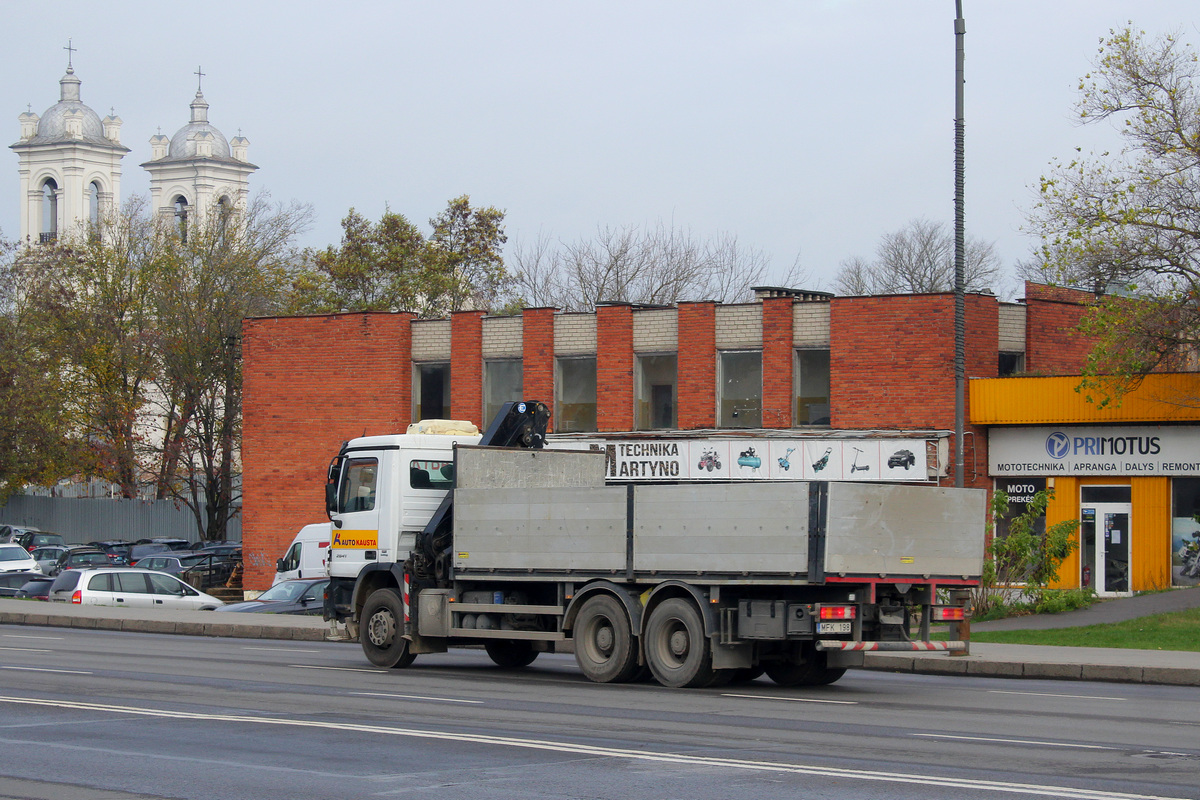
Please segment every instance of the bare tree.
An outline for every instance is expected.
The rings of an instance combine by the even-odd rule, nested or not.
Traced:
[[[685,300],[712,300],[729,303],[750,298],[750,288],[770,281],[769,259],[762,252],[742,245],[733,234],[723,233],[708,239],[699,239],[690,232],[660,223],[646,230],[636,226],[598,228],[595,238],[562,243],[541,235],[529,245],[518,244],[511,257],[516,291],[524,305],[550,306],[568,310],[590,310],[603,301],[669,305]],[[795,285],[806,277],[797,260],[776,283]]]
[[[884,234],[877,247],[875,261],[869,261],[857,256],[844,260],[834,281],[839,293],[849,295],[926,293],[952,291],[955,285],[954,234],[942,223],[916,218],[899,230]],[[991,289],[1002,277],[1000,262],[993,243],[967,238],[963,281],[969,290]]]

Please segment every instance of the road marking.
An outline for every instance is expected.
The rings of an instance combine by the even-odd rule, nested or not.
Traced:
[[[746,694],[721,693],[724,697],[795,702],[834,704],[854,705],[858,704],[858,701],[833,700],[822,699],[800,698]]]
[[[359,668],[350,668],[308,665],[297,665],[293,664],[288,666],[294,668],[322,670],[343,671],[347,671],[374,674],[387,674],[388,670],[375,670]]]
[[[306,649],[278,648],[268,647],[263,647],[243,646],[241,649],[256,651],[271,652],[304,653],[320,653],[321,651]]]
[[[64,639],[66,637],[50,636],[27,635],[19,634],[0,634],[1,637],[30,639],[49,640],[54,640],[59,641]]]
[[[30,652],[49,653],[54,651],[48,649],[32,648],[12,647],[0,646],[0,651],[9,651]]]
[[[828,777],[838,779],[962,789],[1055,798],[1062,800],[1189,800],[1183,797],[1108,792],[1070,787],[859,769],[853,769],[728,758],[695,756],[668,752],[657,753],[572,743],[491,735],[447,732],[319,720],[306,720],[163,710],[102,704],[0,696],[1,703],[181,720],[218,721],[275,726],[373,734],[478,744],[664,764],[716,767],[753,771]]]
[[[1038,740],[1013,739],[994,737],[981,737],[931,733],[915,733],[911,736],[931,738],[1011,744],[1026,744],[1044,747],[1053,747],[1100,750],[1113,750],[1124,751],[1129,748],[1095,745],[1060,743]]]
[[[0,665],[0,669],[44,672],[70,674],[90,675],[94,673],[88,671],[82,671],[31,667]]]
[[[1065,694],[1045,693],[998,690],[988,690],[989,693],[1032,696],[1039,697],[1051,697],[1094,700],[1124,701],[1129,698],[1101,696],[1089,696]]]
[[[350,695],[380,697],[418,700],[436,702],[456,703],[465,704],[485,704],[485,701],[459,699],[411,695],[367,692],[349,692]]]

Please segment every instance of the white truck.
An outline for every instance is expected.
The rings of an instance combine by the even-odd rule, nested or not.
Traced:
[[[330,466],[325,498],[333,526],[326,617],[344,622],[375,666],[405,667],[421,654],[443,652],[450,647],[482,644],[494,662],[508,668],[528,665],[542,652],[573,650],[579,669],[594,682],[621,682],[650,675],[666,687],[697,687],[766,674],[781,685],[819,685],[836,681],[869,650],[958,650],[965,643],[929,641],[931,623],[964,619],[963,605],[940,602],[944,592],[976,585],[983,564],[984,491],[887,484],[805,482],[606,484],[603,452],[543,449],[549,411],[538,402],[507,403],[482,438],[471,427],[455,431],[364,437],[346,443]]]

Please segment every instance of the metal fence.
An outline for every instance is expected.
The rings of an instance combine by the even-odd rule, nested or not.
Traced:
[[[71,498],[15,495],[0,510],[0,524],[34,527],[61,534],[68,543],[83,543],[96,540],[119,539],[134,541],[144,538],[168,537],[195,540],[199,539],[194,515],[187,507],[170,500],[143,500]],[[226,539],[241,541],[241,519],[238,515],[229,523]]]

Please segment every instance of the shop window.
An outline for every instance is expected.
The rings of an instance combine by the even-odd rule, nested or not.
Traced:
[[[1025,356],[1024,352],[1002,352],[999,353],[998,362],[998,376],[1003,377],[1020,374],[1025,371]]]
[[[1191,586],[1200,585],[1200,478],[1174,478],[1172,482],[1173,509],[1172,514],[1171,545],[1172,582],[1176,586]]]
[[[486,429],[499,412],[504,403],[511,401],[521,401],[523,391],[523,363],[521,359],[486,360],[484,374],[484,390],[485,404],[484,425]]]
[[[597,431],[597,378],[595,357],[576,358],[558,358],[557,363],[555,396],[556,402],[554,425],[556,432]]]
[[[639,430],[676,428],[677,422],[677,355],[671,354],[637,356],[635,427]]]
[[[794,384],[795,404],[793,422],[793,426],[817,425],[826,426],[830,425],[830,353],[828,349],[802,349],[796,351],[794,365]]]
[[[720,427],[745,428],[760,428],[762,415],[762,351],[722,351],[719,355],[719,369],[718,384],[720,388],[719,405],[720,409],[719,422]]]
[[[450,363],[416,363],[413,368],[413,398],[412,421],[428,419],[446,419],[450,413]]]
[[[995,479],[995,490],[1005,492],[1010,499],[1007,513],[994,519],[994,532],[997,537],[1004,538],[1008,536],[1012,519],[1025,514],[1035,494],[1046,489],[1046,477],[1012,477]],[[1044,536],[1046,523],[1044,513],[1034,524],[1035,531]]]

